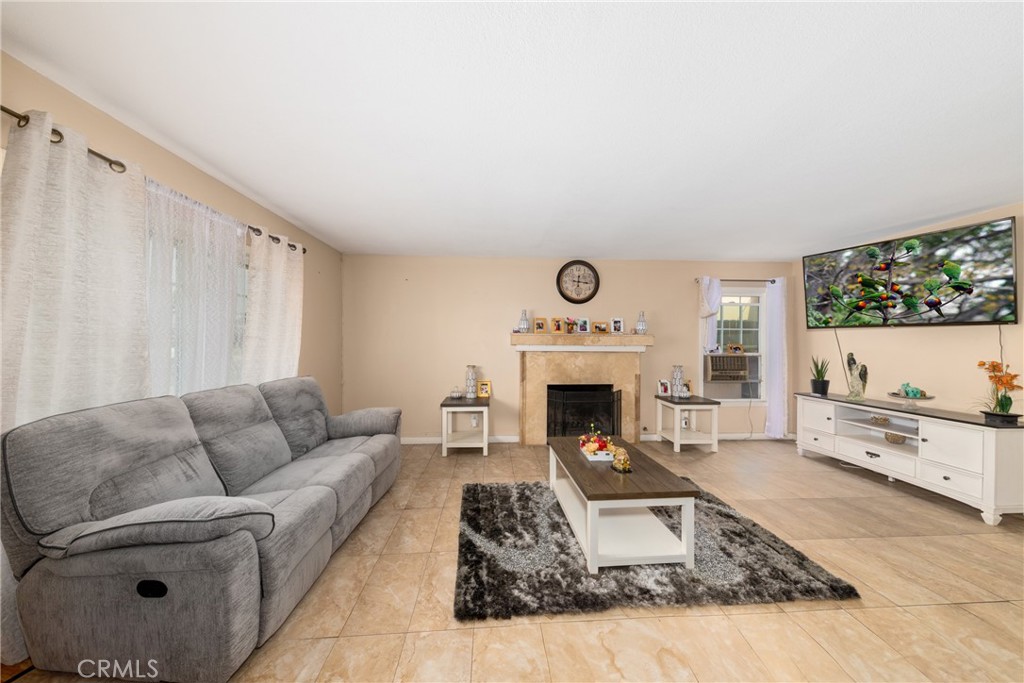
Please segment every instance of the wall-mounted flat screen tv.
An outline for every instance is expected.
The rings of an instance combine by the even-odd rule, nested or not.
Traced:
[[[879,242],[803,257],[807,328],[917,325],[1017,323],[1018,317],[1016,299],[1015,261],[1015,219],[1005,219]]]

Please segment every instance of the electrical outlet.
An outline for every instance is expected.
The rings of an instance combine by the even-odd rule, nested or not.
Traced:
[[[689,427],[689,420],[687,416],[683,415],[682,415],[680,420],[681,424],[681,428],[686,429],[690,428]]]
[[[479,425],[479,416],[475,414],[471,416],[471,426],[476,429]]]

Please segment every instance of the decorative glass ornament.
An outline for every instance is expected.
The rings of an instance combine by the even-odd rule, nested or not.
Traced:
[[[466,383],[465,398],[470,399],[476,399],[476,382],[477,378],[474,365],[467,365],[466,376]]]
[[[676,398],[680,398],[684,397],[684,392],[685,386],[683,382],[683,365],[674,365],[673,367],[671,383],[671,395]]]
[[[644,311],[639,312],[639,317],[636,324],[636,332],[639,336],[647,333],[647,320],[646,322]]]
[[[521,316],[518,322],[517,328],[519,333],[524,334],[530,332],[530,323],[529,319],[527,315],[526,309],[522,309]]]

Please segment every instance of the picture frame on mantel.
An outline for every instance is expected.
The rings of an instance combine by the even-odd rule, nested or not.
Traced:
[[[610,332],[613,334],[623,334],[625,331],[624,322],[624,318],[620,317],[612,317],[610,324]]]
[[[590,322],[589,318],[584,318],[580,317],[582,318],[578,318],[577,327],[577,333],[582,334],[589,334],[591,331],[590,326]]]
[[[607,334],[609,331],[609,323],[605,321],[594,321],[593,326],[593,333],[598,334]]]
[[[547,333],[547,318],[534,318],[534,333],[538,334],[542,334]]]
[[[560,317],[552,317],[550,320],[550,328],[549,330],[551,334],[564,334],[566,330],[564,319]]]

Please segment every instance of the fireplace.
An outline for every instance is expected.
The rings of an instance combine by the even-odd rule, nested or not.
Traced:
[[[621,399],[615,401],[618,439],[629,442],[639,441],[641,435],[640,414],[641,377],[640,372],[640,355],[655,342],[650,335],[582,334],[510,334],[510,342],[519,354],[520,368],[519,398],[520,443],[530,445],[544,445],[548,438],[548,388],[552,385],[593,384],[611,384],[615,390],[621,391]]]
[[[614,391],[612,384],[549,384],[547,388],[547,436],[573,436],[589,432],[592,424],[595,430],[607,435],[619,435],[621,431],[621,391]]]

